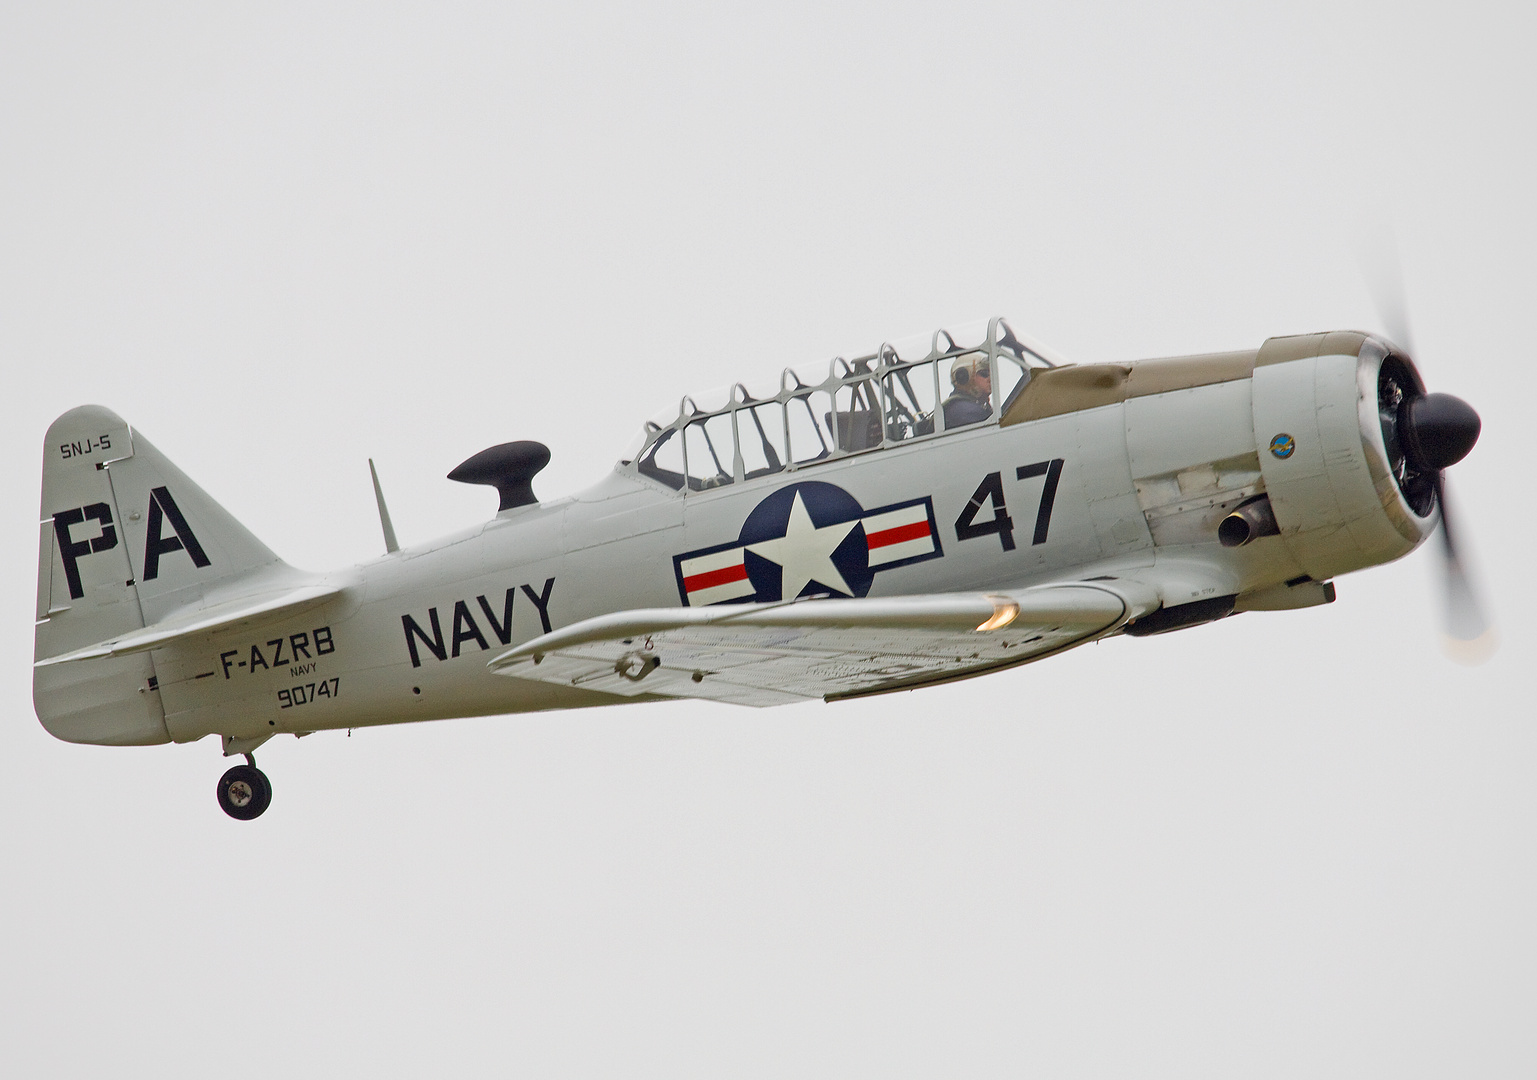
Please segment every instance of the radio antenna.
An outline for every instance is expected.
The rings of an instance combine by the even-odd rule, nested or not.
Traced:
[[[374,463],[373,458],[368,461],[387,553],[394,553],[398,551],[399,547]]]

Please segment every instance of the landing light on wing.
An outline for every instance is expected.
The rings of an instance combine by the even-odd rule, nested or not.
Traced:
[[[1014,621],[1020,612],[1019,605],[1011,601],[1005,601],[994,599],[995,609],[992,616],[975,628],[979,632],[991,631],[1005,627]]]

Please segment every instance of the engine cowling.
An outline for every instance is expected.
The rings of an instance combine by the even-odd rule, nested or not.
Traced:
[[[1406,408],[1428,400],[1414,364],[1381,338],[1356,331],[1269,338],[1257,353],[1253,378],[1253,418],[1262,474],[1282,540],[1296,560],[1316,581],[1402,557],[1428,538],[1439,520],[1433,473],[1405,444],[1404,434],[1431,431],[1433,424],[1404,424]],[[1444,424],[1455,438],[1465,425],[1453,419]]]

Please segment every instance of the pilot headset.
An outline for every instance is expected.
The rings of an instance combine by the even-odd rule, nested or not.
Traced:
[[[952,365],[951,377],[953,385],[959,388],[969,387],[973,376],[990,377],[989,359],[985,354],[974,353],[961,356]]]

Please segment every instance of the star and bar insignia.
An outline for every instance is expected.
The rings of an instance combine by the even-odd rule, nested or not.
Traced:
[[[736,541],[674,556],[679,595],[686,607],[735,602],[765,602],[822,594],[862,597],[868,594],[876,572],[943,556],[930,496],[868,510],[844,489],[822,481],[787,485],[764,498],[747,517]]]

